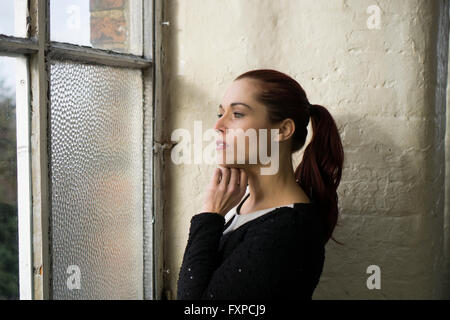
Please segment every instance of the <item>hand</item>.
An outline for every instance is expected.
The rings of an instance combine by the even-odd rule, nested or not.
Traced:
[[[201,212],[214,212],[224,216],[230,210],[238,204],[245,194],[247,186],[247,175],[245,171],[237,168],[230,168],[219,166],[215,171],[212,179],[207,187],[206,196],[202,207]]]

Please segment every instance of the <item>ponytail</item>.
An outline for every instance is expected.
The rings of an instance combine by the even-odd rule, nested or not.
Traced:
[[[324,244],[331,238],[337,243],[342,244],[331,236],[337,223],[338,215],[338,201],[337,190],[341,177],[344,158],[343,146],[340,137],[335,121],[327,109],[319,105],[309,105],[309,110],[313,133],[312,140],[306,148],[301,162],[298,166],[295,172],[295,176],[299,184],[308,195],[318,206],[324,222],[325,232]]]

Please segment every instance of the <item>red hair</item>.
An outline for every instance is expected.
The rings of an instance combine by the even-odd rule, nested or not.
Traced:
[[[265,105],[267,109],[269,120],[273,123],[281,121],[289,117],[295,122],[295,129],[292,144],[292,153],[301,149],[305,142],[307,134],[307,125],[311,119],[313,133],[312,140],[304,151],[302,160],[294,173],[298,183],[307,194],[317,205],[324,222],[325,244],[330,238],[339,243],[331,236],[337,223],[338,217],[338,200],[337,189],[341,179],[344,155],[341,139],[334,119],[325,107],[316,104],[310,105],[305,92],[298,82],[284,73],[275,70],[265,69],[257,69],[242,74],[234,80],[246,78],[258,80],[260,90],[255,99]]]

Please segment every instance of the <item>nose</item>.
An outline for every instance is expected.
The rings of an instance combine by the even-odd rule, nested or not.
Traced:
[[[226,132],[226,122],[225,115],[222,115],[216,122],[214,126],[214,130],[218,133],[222,133],[222,134]]]

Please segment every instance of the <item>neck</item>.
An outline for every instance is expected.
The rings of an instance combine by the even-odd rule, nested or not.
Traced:
[[[247,172],[250,196],[246,201],[252,207],[259,206],[263,204],[272,202],[276,199],[283,199],[283,196],[286,196],[286,190],[290,189],[294,189],[298,187],[295,179],[291,156],[287,157],[283,157],[285,162],[280,162],[278,173],[271,175],[261,175],[260,170],[261,166],[250,166],[244,169]]]

